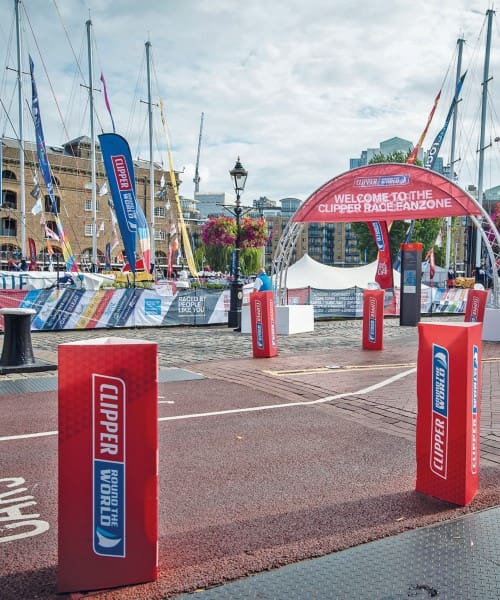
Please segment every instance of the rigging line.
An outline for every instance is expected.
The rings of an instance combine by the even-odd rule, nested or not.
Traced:
[[[25,10],[26,19],[28,23],[40,57],[40,60],[47,78],[52,94],[63,128],[64,134],[69,141],[70,136],[58,102],[46,66],[32,26],[28,15]],[[78,69],[83,80],[84,80],[81,69],[77,59],[76,58],[71,42],[69,42],[73,55],[75,58]],[[75,227],[70,219],[69,228],[70,229],[64,228],[65,232],[68,231],[75,233]],[[60,245],[65,247],[69,250],[66,240],[61,240]],[[62,196],[59,186],[57,184],[57,189],[59,196]],[[55,0],[53,0],[55,6],[58,13],[59,14]],[[77,161],[75,156],[75,165],[78,165]],[[76,166],[77,171],[79,171],[78,166]],[[79,239],[77,235],[75,239]],[[81,252],[81,247],[79,249]]]
[[[54,190],[60,201],[63,195],[60,187],[58,178],[53,176],[52,166],[54,163],[53,161],[50,168],[52,181],[54,188]],[[65,232],[70,231],[75,234],[76,230],[73,222],[69,219],[69,229],[62,227],[62,223],[59,223]],[[68,251],[72,249],[69,243],[64,239],[59,242],[60,245],[65,247]],[[52,211],[43,211],[44,213],[48,212],[56,218],[59,218],[61,207],[59,207],[57,213],[53,213]],[[31,108],[29,104],[28,100],[26,100],[27,109],[30,116],[33,121],[33,116]],[[65,205],[63,205],[67,216],[69,217],[67,210]],[[74,161],[77,166],[78,164],[74,156]],[[24,152],[27,158],[27,153],[26,148]],[[79,172],[78,167],[76,167],[77,174]],[[82,249],[81,246],[79,246],[80,253]],[[63,158],[61,155],[60,159],[62,162]],[[31,169],[33,177],[34,171]],[[78,235],[74,238],[78,240]]]
[[[105,72],[102,61],[101,60],[99,51],[96,39],[96,36],[93,36],[93,41],[94,55],[97,59],[98,67],[100,74],[104,74]],[[96,111],[99,126],[101,130],[101,133],[104,133],[104,128],[100,118]],[[101,93],[104,93],[104,90],[100,90]]]
[[[66,39],[70,47],[76,65],[81,78],[83,82],[85,82],[85,78],[81,69],[79,61],[76,55],[74,50],[67,30],[58,7],[56,0],[52,0],[56,11],[60,21],[62,27],[65,34]]]
[[[71,40],[66,27],[63,20],[57,4],[56,0],[52,0],[58,16],[62,27],[69,45],[79,72],[81,80],[83,81],[83,86],[87,88],[87,83],[81,67],[81,63],[80,59],[76,55]],[[97,111],[95,111],[98,123],[103,132],[102,124]],[[93,35],[92,38],[93,47],[97,49],[94,37]],[[94,82],[89,82],[89,85],[94,86]]]
[[[78,115],[79,119],[77,132],[83,131],[82,125],[84,116],[84,110],[79,110],[80,103],[81,101],[78,92],[81,88],[81,74],[78,69],[74,69],[71,90],[68,97],[66,117],[66,122],[71,123],[76,122],[76,118],[74,116],[75,110],[78,111]],[[86,40],[85,31],[82,31],[80,45],[79,53],[77,61],[78,66],[84,55]],[[88,104],[88,94],[85,94],[85,100]],[[78,98],[78,107],[76,106]]]
[[[25,159],[25,167],[29,168],[29,169],[33,178],[36,172],[36,167],[32,167],[30,163],[32,162],[28,155],[28,151],[25,146],[23,152]],[[13,130],[14,135],[17,140],[19,139],[19,136],[15,126],[12,121],[9,114],[6,110],[3,100],[0,97],[0,102],[3,108],[6,113],[6,117],[9,123]]]
[[[15,18],[13,14],[11,21],[10,32],[8,37],[6,58],[6,62],[5,67],[3,71],[2,81],[0,87],[0,98],[5,94],[6,96],[7,84],[7,63],[14,59],[11,56],[11,48],[13,47],[13,43],[15,27]],[[12,94],[10,104],[11,109],[15,96],[16,86],[13,86]],[[2,138],[5,134],[5,120],[4,125],[2,133]],[[2,37],[7,38],[2,29],[1,33]]]
[[[148,130],[148,125],[147,127],[148,116],[146,112],[144,115],[142,128],[141,126],[140,128],[140,132],[137,138],[135,155],[137,158],[137,160],[145,160],[140,157],[140,148],[141,150],[143,144],[142,143],[144,133]],[[148,160],[149,162],[149,157]]]
[[[56,108],[63,126],[63,131],[69,140],[69,134],[66,127],[63,116],[50,78],[48,72],[45,62],[32,26],[29,16],[24,8],[24,13],[32,34],[36,48],[39,54],[40,62],[42,66],[48,82]]]
[[[478,64],[480,60],[480,44],[486,21],[484,19],[480,34],[477,36],[466,70],[468,74],[468,85],[464,87],[462,99],[463,103],[463,108],[460,112],[459,144],[463,144],[460,163],[456,170],[459,176],[463,178],[466,172],[471,179],[477,177],[477,159],[476,161],[477,148],[473,148],[473,144],[476,139],[474,132],[478,130],[478,124],[480,116],[481,106],[480,100],[476,102],[477,95],[473,91],[479,88],[481,83],[478,74],[480,71]],[[470,128],[465,126],[466,120],[470,122]],[[475,173],[472,173],[471,166],[471,162],[474,167]],[[473,114],[470,113],[473,108]],[[469,119],[466,115],[470,115]]]
[[[125,132],[127,138],[130,137],[134,120],[138,105],[140,101],[140,95],[139,91],[142,87],[142,83],[144,79],[144,69],[146,57],[144,52],[143,52],[141,61],[136,81],[136,83],[132,100],[131,108],[129,112],[129,118]]]
[[[160,141],[159,141],[163,133],[162,129],[158,126],[155,131],[155,135],[156,149],[161,159],[161,164],[164,172],[165,170],[165,164],[162,153],[162,145]],[[154,82],[155,82],[157,96],[160,97],[159,88],[160,90],[159,83],[155,63],[153,54],[154,53],[150,52],[150,59]],[[162,103],[161,98],[159,98],[158,104],[156,108],[160,113],[160,121],[161,119],[161,110],[160,106]]]
[[[445,86],[448,80],[448,77],[450,73],[451,68],[456,62],[458,54],[458,49],[456,46],[453,52],[452,51],[452,56],[442,81],[440,88],[438,88],[442,90]],[[453,83],[453,88],[454,90],[455,86]]]

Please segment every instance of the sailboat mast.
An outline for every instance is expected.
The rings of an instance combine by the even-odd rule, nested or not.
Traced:
[[[200,179],[199,171],[200,153],[202,137],[203,125],[204,114],[202,111],[201,115],[199,135],[197,153],[196,163],[195,170],[195,175],[193,181],[195,184],[194,192],[195,194],[199,193],[199,187]]]
[[[92,271],[97,270],[98,259],[97,258],[97,204],[96,181],[96,166],[95,143],[94,116],[93,78],[93,58],[91,38],[91,29],[92,23],[90,19],[86,22],[87,34],[88,55],[89,77],[89,83],[88,87],[89,91],[90,128],[91,147],[90,151],[91,171],[91,197],[92,219]]]
[[[453,183],[454,179],[455,148],[456,142],[457,112],[458,112],[458,102],[455,102],[453,111],[452,124],[451,150],[450,153],[450,179]],[[446,217],[446,253],[445,266],[447,273],[450,267],[451,247],[451,217]],[[463,45],[465,41],[462,37],[457,40],[458,49],[457,66],[456,73],[455,90],[456,90],[461,77],[462,63]]]
[[[489,76],[490,51],[491,45],[492,22],[494,11],[488,8],[487,13],[488,20],[485,57],[484,65],[482,99],[479,153],[478,182],[478,194],[477,201],[481,206],[483,201],[483,181],[484,161],[485,141],[485,130],[486,116],[487,100]],[[481,235],[476,231],[476,244],[475,265],[477,269],[481,266]]]
[[[17,45],[17,70],[18,86],[19,136],[19,159],[20,181],[20,214],[21,236],[21,258],[26,258],[26,208],[25,185],[25,180],[24,139],[23,99],[22,66],[20,7],[21,0],[15,0],[16,27]]]
[[[155,263],[155,203],[154,180],[153,147],[153,119],[152,110],[151,87],[150,58],[150,52],[151,44],[148,40],[145,45],[146,46],[147,70],[148,103],[149,140],[150,180],[150,233],[151,255],[151,272],[153,272]]]

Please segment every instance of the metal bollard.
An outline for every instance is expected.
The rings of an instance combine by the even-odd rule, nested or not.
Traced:
[[[31,316],[37,312],[33,309],[23,308],[2,308],[0,313],[4,318],[4,341],[2,354],[0,360],[0,366],[5,367],[12,367],[24,365],[31,365],[35,363],[31,339]]]

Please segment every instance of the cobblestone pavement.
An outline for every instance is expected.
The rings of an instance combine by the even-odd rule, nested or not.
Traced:
[[[105,337],[121,337],[153,341],[158,343],[159,361],[160,367],[180,366],[194,362],[251,357],[251,335],[238,333],[224,325],[216,325],[205,327],[179,327],[62,331],[53,332],[37,331],[32,333],[32,342],[35,358],[57,362],[57,346],[61,343]],[[279,338],[279,355],[287,355],[321,350],[326,351],[341,347],[359,348],[361,344],[362,320],[335,320],[333,321],[317,321],[313,332],[296,334]],[[384,319],[384,340],[399,339],[415,340],[417,335],[415,327],[400,327],[398,319]],[[439,317],[440,321],[452,321],[463,320],[463,317]]]

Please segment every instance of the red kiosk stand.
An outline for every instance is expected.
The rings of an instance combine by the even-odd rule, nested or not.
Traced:
[[[255,358],[270,357],[275,357],[278,353],[274,295],[272,291],[264,291],[262,292],[252,292],[250,295],[250,307],[253,355]]]
[[[96,590],[156,580],[158,563],[158,378],[157,343],[143,341],[139,342],[118,338],[101,338],[83,342],[60,344],[58,350],[58,411],[59,425],[58,438],[59,478],[58,501],[58,563],[57,584],[58,592],[72,592]]]
[[[363,319],[362,342],[362,348],[369,350],[383,350],[383,331],[384,309],[384,290],[376,289],[365,289],[363,292]]]
[[[485,309],[488,300],[489,290],[479,289],[469,289],[468,291],[464,322],[483,322],[484,320]]]
[[[419,328],[419,342],[417,366],[417,397],[418,403],[416,441],[416,457],[417,465],[416,490],[451,503],[464,506],[470,503],[478,489],[479,477],[480,443],[481,348],[482,325],[478,323],[450,324],[420,323]]]

